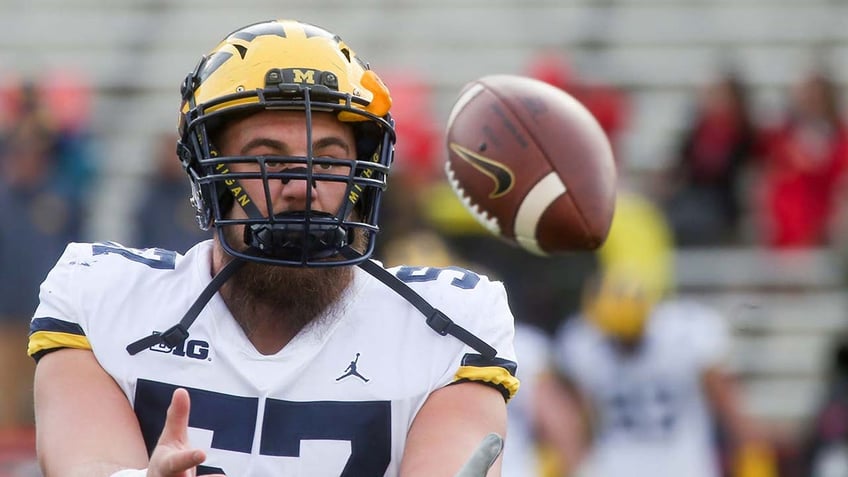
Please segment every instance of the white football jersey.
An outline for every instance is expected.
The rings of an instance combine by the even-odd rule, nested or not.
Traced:
[[[724,359],[729,345],[728,331],[722,318],[713,311],[696,303],[670,301],[657,306],[649,319],[641,347],[631,353],[622,352],[593,325],[579,317],[569,320],[558,332],[555,349],[557,367],[574,382],[591,401],[597,413],[594,443],[582,475],[597,477],[680,477],[715,477],[719,476],[713,438],[712,421],[702,384],[703,371]]]
[[[477,381],[496,387],[509,399],[517,389],[513,340],[513,320],[502,284],[459,268],[396,267],[390,270],[450,318],[497,349],[497,358],[489,361],[453,336],[442,336],[429,328],[420,312],[385,285],[357,267],[355,277],[340,306],[303,330],[276,355],[258,354],[217,293],[198,316],[183,346],[172,349],[153,347],[131,357],[127,345],[156,331],[162,332],[178,322],[210,280],[211,241],[205,241],[182,255],[158,249],[129,249],[113,243],[70,244],[40,288],[40,304],[32,320],[29,353],[35,357],[62,347],[91,349],[102,366],[123,389],[137,416],[150,453],[164,425],[165,415],[174,388],[185,387],[191,396],[190,443],[209,452],[199,475],[221,471],[232,477],[258,476],[347,477],[397,476],[409,426],[431,392],[458,381]]]

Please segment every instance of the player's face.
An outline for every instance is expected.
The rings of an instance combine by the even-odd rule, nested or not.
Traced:
[[[273,310],[272,319],[277,325],[295,332],[321,315],[340,296],[353,274],[349,267],[332,267],[316,269],[283,267],[247,262],[221,289],[229,298],[228,302],[247,331],[253,328],[252,322],[261,322],[267,318],[256,310]],[[225,156],[306,156],[308,147],[305,114],[291,111],[267,111],[231,121],[216,139],[219,152]],[[342,182],[320,181],[311,185],[302,180],[268,180],[270,202],[266,200],[265,187],[261,179],[240,179],[239,183],[262,214],[302,211],[307,208],[307,187],[311,187],[311,210],[335,214],[346,199],[346,184]],[[353,130],[330,113],[317,113],[312,116],[312,142],[313,156],[346,159],[354,158],[356,154]],[[227,227],[224,232],[228,243],[245,246],[241,227]],[[334,166],[328,169],[316,164],[315,171],[322,174],[349,174],[349,167]],[[259,172],[259,164],[233,164],[229,167],[232,172]],[[232,218],[247,218],[246,212],[236,203],[227,214]],[[269,171],[305,167],[301,164],[269,164]]]
[[[287,156],[306,157],[308,152],[305,113],[292,111],[264,111],[229,123],[219,138],[220,153],[225,156]],[[263,180],[240,180],[248,195],[263,213],[278,213],[307,210],[307,192],[311,188],[311,210],[335,214],[345,201],[346,182],[319,181],[310,185],[305,180],[268,180],[271,203],[267,203]],[[312,152],[314,157],[350,159],[356,156],[354,135],[350,126],[337,120],[332,113],[312,113]],[[315,173],[332,174],[347,177],[350,170],[349,166],[323,164],[313,166]],[[304,168],[304,164],[269,163],[268,172]],[[259,164],[241,164],[231,164],[231,172],[259,172]],[[246,212],[240,207],[234,206],[229,213],[234,218],[246,218]]]

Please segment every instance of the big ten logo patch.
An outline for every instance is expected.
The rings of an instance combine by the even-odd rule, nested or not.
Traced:
[[[162,343],[150,347],[150,350],[162,353],[168,353],[177,356],[201,360],[212,360],[209,356],[209,343],[203,340],[185,340],[181,345],[177,345],[172,348]]]

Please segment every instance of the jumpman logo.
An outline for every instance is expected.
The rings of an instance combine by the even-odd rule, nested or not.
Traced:
[[[356,353],[355,360],[351,361],[344,374],[336,379],[337,382],[347,377],[351,376],[355,376],[361,379],[365,382],[367,382],[370,380],[358,373],[357,368],[357,364],[360,354],[361,353]]]

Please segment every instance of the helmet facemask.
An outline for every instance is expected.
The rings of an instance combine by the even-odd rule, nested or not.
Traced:
[[[302,266],[332,266],[357,264],[373,254],[378,226],[379,206],[392,158],[394,138],[393,123],[388,113],[388,92],[376,76],[354,57],[348,71],[330,71],[304,66],[296,68],[269,68],[262,72],[262,87],[250,90],[234,87],[232,93],[216,95],[199,104],[195,101],[202,93],[204,81],[229,64],[215,59],[233,35],[211,55],[205,58],[185,82],[179,153],[192,182],[194,203],[201,228],[216,227],[219,239],[226,252],[236,257],[277,265]],[[266,110],[299,111],[304,113],[307,152],[305,156],[221,156],[214,146],[216,138],[229,121]],[[339,120],[352,126],[356,150],[355,159],[317,157],[313,154],[312,128],[314,113],[332,112]],[[244,181],[261,181],[265,204],[273,204],[270,185],[274,181],[305,181],[308,185],[304,210],[274,214],[272,210],[261,210],[242,186]],[[344,184],[345,198],[335,211],[313,210],[312,190],[331,183]],[[352,53],[334,37],[318,42],[318,51],[329,47],[344,48],[344,58]],[[299,40],[271,35],[265,48]],[[361,84],[346,87],[339,85],[352,75],[361,74]],[[250,172],[234,172],[238,164],[251,164]],[[243,208],[244,214],[231,214],[233,206]],[[370,101],[362,96],[362,90],[373,95]],[[232,231],[243,228],[243,234]]]

